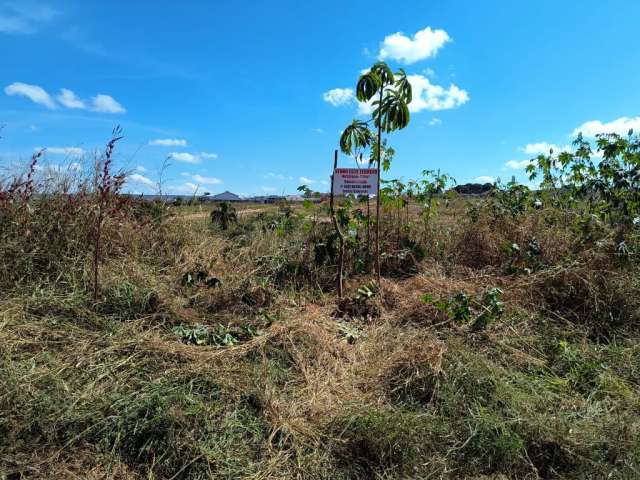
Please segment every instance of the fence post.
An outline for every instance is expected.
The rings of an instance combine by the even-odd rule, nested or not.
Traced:
[[[337,166],[338,156],[338,150],[334,150],[334,159],[333,168],[331,176],[330,210],[332,221],[338,235],[340,243],[339,264],[339,270],[337,280],[338,297],[342,299],[343,293],[343,278],[344,256],[344,237],[335,214],[334,203],[334,173]]]

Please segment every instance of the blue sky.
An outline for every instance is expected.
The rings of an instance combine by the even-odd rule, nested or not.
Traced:
[[[103,146],[116,123],[122,126],[126,136],[118,148],[117,163],[132,172],[127,189],[137,192],[154,192],[160,168],[168,155],[170,164],[163,176],[164,189],[176,193],[233,191],[241,194],[292,193],[301,182],[324,191],[341,130],[365,109],[351,96],[359,73],[380,58],[410,73],[414,87],[411,124],[387,139],[397,152],[389,178],[416,178],[422,170],[440,168],[462,182],[515,176],[523,181],[525,161],[553,145],[563,149],[579,129],[589,136],[601,131],[640,130],[640,50],[636,46],[640,1],[442,1],[382,2],[377,0],[304,2],[299,1],[241,2],[182,1],[130,2],[0,0],[0,54],[4,64],[0,74],[0,164],[17,170],[16,162],[26,162],[35,148],[47,147],[47,162],[52,165],[88,164],[95,149]],[[343,156],[342,166],[354,164]]]

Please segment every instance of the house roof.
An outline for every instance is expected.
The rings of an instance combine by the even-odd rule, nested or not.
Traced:
[[[219,194],[211,196],[211,200],[218,201],[216,200],[223,201],[238,201],[242,200],[242,198],[236,194],[233,193],[228,191],[226,191]]]
[[[302,202],[304,199],[305,198],[300,195],[288,195],[286,198],[286,200],[296,202]]]

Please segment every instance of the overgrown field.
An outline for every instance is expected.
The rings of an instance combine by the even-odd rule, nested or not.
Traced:
[[[421,194],[409,194],[394,183],[385,191],[382,228],[381,287],[376,284],[372,258],[374,230],[365,203],[340,201],[337,217],[345,233],[345,297],[338,300],[335,287],[340,246],[324,205],[249,207],[198,205],[189,207],[147,203],[119,195],[121,180],[109,172],[109,151],[97,176],[87,181],[39,184],[37,170],[3,185],[0,202],[0,478],[123,479],[295,478],[306,479],[462,479],[640,479],[640,229],[633,185],[618,192],[583,189],[578,183],[546,184],[536,192],[514,184],[498,186],[486,197],[463,198],[444,193],[446,187],[427,175]],[[539,164],[548,183],[559,163]]]

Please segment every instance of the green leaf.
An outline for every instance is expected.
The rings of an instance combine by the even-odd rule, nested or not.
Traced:
[[[380,86],[383,87],[387,85],[391,85],[395,82],[394,76],[392,71],[389,67],[385,62],[376,62],[371,68],[370,72],[376,75],[380,80]]]
[[[360,76],[356,88],[356,97],[359,101],[364,102],[370,100],[378,91],[382,86],[382,81],[376,73],[370,71]]]
[[[358,149],[365,148],[371,144],[374,138],[373,134],[369,129],[366,122],[359,120],[353,120],[351,124],[345,128],[340,138],[340,147],[343,153],[350,155],[356,152]]]
[[[399,69],[398,73],[396,74],[398,78],[395,82],[395,86],[396,90],[400,96],[408,105],[412,100],[412,87],[406,76],[404,69]]]
[[[396,130],[405,128],[408,124],[410,120],[410,115],[408,107],[406,103],[397,91],[388,90],[386,95],[381,104],[379,101],[374,110],[373,115],[374,121],[376,126],[382,128],[382,130],[388,133]]]

